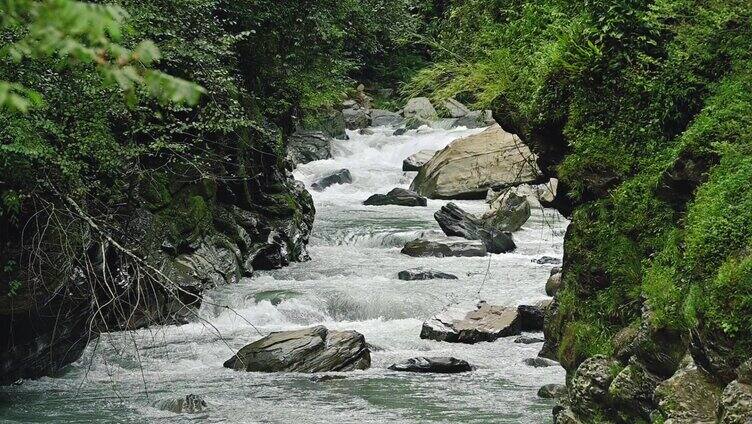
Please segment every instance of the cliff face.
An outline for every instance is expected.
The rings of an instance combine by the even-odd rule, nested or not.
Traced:
[[[593,44],[600,47],[599,57],[573,73],[570,67],[555,70],[542,79],[531,103],[523,107],[500,95],[495,100],[494,117],[504,128],[518,133],[537,155],[543,172],[561,181],[556,207],[573,220],[565,238],[562,289],[557,294],[546,320],[546,343],[541,355],[559,360],[567,371],[569,396],[557,410],[559,422],[716,422],[742,422],[752,416],[749,400],[752,389],[745,381],[752,344],[751,262],[752,196],[746,188],[752,175],[752,61],[740,42],[752,40],[749,28],[739,26],[752,12],[747,4],[676,2],[643,8],[639,6],[617,18],[602,10],[586,10],[591,20],[614,23],[616,32],[607,31]],[[687,6],[699,10],[691,19],[676,18]],[[653,47],[630,41],[642,38],[663,40]]]

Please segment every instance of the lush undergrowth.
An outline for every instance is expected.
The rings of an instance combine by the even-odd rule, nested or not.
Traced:
[[[405,87],[408,94],[426,94],[438,99],[454,96],[478,107],[491,108],[502,125],[519,133],[540,152],[546,170],[562,179],[574,221],[566,242],[565,290],[560,296],[559,357],[570,370],[590,355],[613,353],[612,336],[622,328],[641,321],[644,301],[651,308],[650,321],[655,328],[694,330],[717,343],[732,348],[728,358],[733,365],[746,358],[752,346],[751,252],[752,242],[752,194],[743,188],[752,182],[749,154],[752,144],[752,4],[743,0],[540,1],[474,0],[453,3],[438,31],[435,63],[418,74]]]

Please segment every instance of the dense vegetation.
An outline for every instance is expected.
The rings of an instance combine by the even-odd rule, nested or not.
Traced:
[[[270,162],[282,164],[283,136],[307,120],[314,121],[320,111],[339,103],[360,77],[394,81],[422,60],[420,54],[403,40],[422,25],[417,9],[404,0],[286,2],[197,0],[125,1],[116,7],[64,0],[3,2],[3,54],[0,58],[0,200],[1,245],[0,268],[4,277],[0,291],[16,293],[24,287],[16,272],[26,265],[7,247],[17,242],[32,220],[55,224],[40,212],[82,207],[81,211],[117,235],[116,220],[144,204],[164,215],[177,239],[199,230],[209,219],[201,198],[214,195],[210,192],[175,195],[176,186],[203,181],[245,181],[262,174]],[[393,55],[403,58],[401,66],[383,68],[384,58]],[[85,240],[69,240],[73,251],[85,250]],[[251,161],[247,168],[233,161]]]
[[[751,271],[752,195],[743,188],[752,182],[752,52],[752,4],[744,0],[557,1],[474,0],[455,2],[437,33],[441,47],[433,65],[421,71],[406,87],[407,92],[428,94],[438,99],[453,96],[479,107],[491,108],[501,125],[518,133],[538,150],[544,170],[560,178],[568,195],[559,206],[572,214],[573,224],[566,241],[565,291],[559,295],[559,315],[552,336],[559,335],[558,356],[569,371],[593,354],[613,354],[612,336],[623,327],[639,325],[643,302],[649,306],[651,326],[694,335],[720,351],[731,369],[747,358],[752,347],[752,276]]]

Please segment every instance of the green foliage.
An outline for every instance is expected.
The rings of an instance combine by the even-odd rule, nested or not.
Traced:
[[[569,368],[591,354],[608,352],[607,337],[637,319],[644,299],[650,307],[653,327],[685,330],[692,327],[746,349],[752,344],[748,264],[752,216],[748,187],[752,173],[748,157],[752,151],[752,26],[752,4],[741,0],[539,1],[474,0],[452,2],[447,17],[437,28],[435,63],[415,76],[406,88],[409,94],[427,94],[438,99],[454,96],[477,107],[494,108],[496,117],[537,149],[559,148],[565,159],[553,169],[568,190],[575,208],[566,246],[570,266],[560,298],[562,319],[560,357]]]
[[[101,5],[70,0],[48,0],[42,1],[14,0],[0,2],[0,10],[3,16],[1,28],[10,28],[20,34],[17,40],[4,46],[0,53],[18,63],[25,59],[54,58],[59,64],[88,63],[95,65],[105,83],[115,85],[132,97],[136,86],[144,86],[147,92],[162,100],[180,103],[195,104],[203,91],[202,87],[149,68],[160,58],[159,50],[153,42],[144,39],[130,50],[117,42],[123,38],[123,24],[129,15],[122,7],[113,5]],[[30,106],[41,106],[41,94],[15,82],[0,81],[0,107],[14,111],[27,112]]]

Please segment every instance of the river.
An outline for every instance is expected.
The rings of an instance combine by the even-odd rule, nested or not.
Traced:
[[[391,136],[393,129],[378,127],[371,136],[350,132],[350,140],[334,142],[332,159],[301,165],[294,175],[309,186],[319,175],[345,167],[353,174],[353,184],[336,186],[312,194],[318,211],[309,249],[312,260],[269,272],[262,272],[235,285],[220,287],[205,294],[207,299],[199,312],[202,321],[180,326],[156,327],[136,332],[105,334],[88,347],[83,357],[56,378],[47,377],[0,390],[0,422],[47,423],[165,423],[169,422],[254,423],[550,423],[553,402],[536,398],[537,389],[544,384],[565,382],[561,367],[533,368],[523,364],[523,359],[536,356],[541,344],[516,344],[511,337],[488,343],[466,345],[420,340],[421,322],[450,304],[471,309],[479,298],[495,304],[515,306],[545,299],[544,286],[552,265],[540,265],[532,261],[544,255],[561,257],[566,220],[553,210],[534,209],[532,217],[514,236],[518,249],[512,253],[476,258],[412,258],[399,253],[403,244],[424,232],[440,231],[432,216],[446,201],[429,200],[428,207],[366,207],[360,203],[370,195],[408,186],[415,174],[401,172],[402,159],[422,149],[441,149],[453,140],[481,130],[420,129],[401,136]],[[346,379],[316,382],[304,374],[267,374],[236,372],[221,366],[239,348],[269,332],[307,327],[316,324],[360,331],[373,347],[371,369],[349,373]],[[416,356],[456,356],[478,367],[474,372],[452,375],[427,375],[391,372],[386,369],[392,363]],[[161,400],[183,396],[191,392],[203,396],[209,405],[207,412],[191,415],[177,415],[157,408]],[[459,280],[399,281],[396,273],[419,265],[457,275]],[[463,209],[479,214],[488,206],[481,201],[457,201]]]

